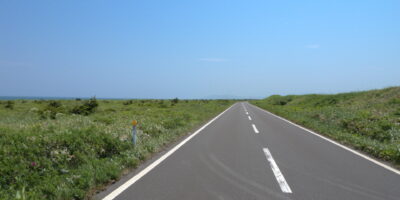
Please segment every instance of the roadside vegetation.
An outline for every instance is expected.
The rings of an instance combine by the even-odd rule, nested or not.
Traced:
[[[0,101],[0,199],[87,199],[95,189],[118,179],[122,174],[150,157],[155,152],[162,150],[166,145],[171,143],[219,113],[231,105],[234,101],[222,100],[181,100],[177,99],[167,100],[99,100],[92,99],[60,100],[18,100]],[[138,121],[138,142],[135,148],[132,143],[130,122],[134,119]]]
[[[274,95],[262,100],[250,101],[255,105],[309,128],[354,148],[363,151],[380,159],[390,162],[399,168],[400,163],[400,87],[393,87],[384,89],[359,92],[344,93],[332,95],[292,95],[284,96]]]

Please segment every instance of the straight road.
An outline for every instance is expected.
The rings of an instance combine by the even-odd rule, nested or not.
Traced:
[[[100,199],[142,199],[146,200],[159,199],[173,200],[178,199],[302,199],[306,200],[319,199],[343,199],[362,200],[371,199],[400,200],[400,172],[395,170],[348,150],[306,130],[246,102],[235,104],[204,127],[165,154],[131,178],[120,183],[96,197]]]

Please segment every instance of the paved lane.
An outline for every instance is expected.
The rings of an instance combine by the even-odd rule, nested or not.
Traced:
[[[118,183],[113,187],[97,196],[98,198],[133,199],[297,199],[400,199],[400,175],[395,173],[351,152],[272,115],[258,108],[247,103],[237,103],[188,140],[179,148],[152,168],[144,175],[146,168],[136,176],[129,186],[117,188],[124,183]]]

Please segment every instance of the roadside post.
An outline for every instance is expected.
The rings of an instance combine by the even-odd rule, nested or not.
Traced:
[[[132,123],[132,141],[135,146],[136,144],[137,137],[136,134],[137,136],[136,125],[138,124],[137,120],[133,120]]]

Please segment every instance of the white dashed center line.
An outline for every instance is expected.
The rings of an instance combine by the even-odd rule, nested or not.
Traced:
[[[285,179],[278,166],[272,156],[268,148],[263,148],[264,153],[266,157],[270,164],[270,166],[283,193],[292,193],[291,189]]]
[[[258,134],[259,132],[255,125],[253,123],[252,126],[254,130],[254,132]]]

